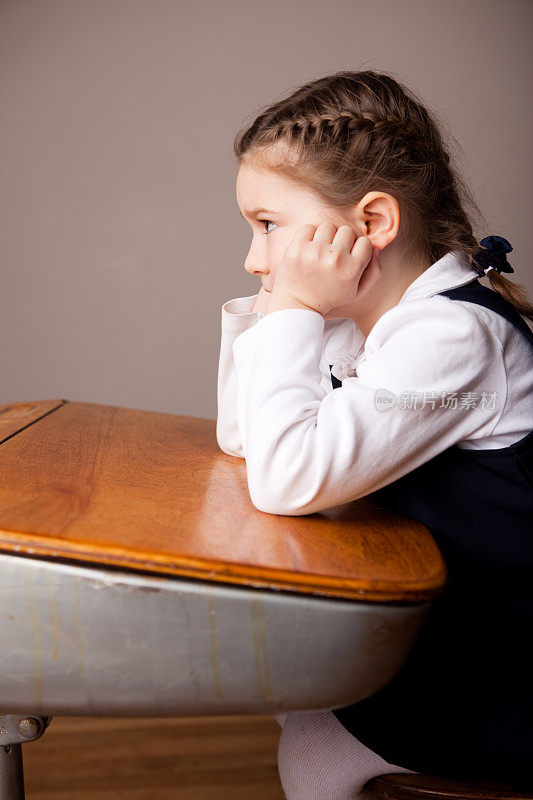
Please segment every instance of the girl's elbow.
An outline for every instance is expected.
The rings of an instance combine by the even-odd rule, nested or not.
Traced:
[[[250,498],[255,508],[264,513],[293,516],[303,515],[309,512],[304,509],[300,503],[290,496],[287,491],[287,487],[277,483],[273,486],[270,486],[267,481],[254,482],[249,479],[248,484]]]
[[[258,486],[254,485],[252,482],[248,481],[250,499],[255,508],[263,513],[276,514],[285,514],[284,506],[283,502],[280,502],[281,498],[277,497],[275,493],[269,492],[264,485]]]
[[[289,461],[281,458],[275,459],[270,452],[258,458],[257,453],[247,459],[247,479],[250,498],[255,508],[265,513],[294,516],[310,513],[308,509],[309,501],[313,502],[315,493],[307,488],[309,481],[309,475],[296,460]]]
[[[307,512],[295,510],[277,499],[263,496],[258,498],[254,495],[250,495],[252,503],[256,509],[264,513],[279,515],[286,515],[291,516],[300,514],[304,514]]]
[[[264,467],[256,465],[256,469],[251,468],[249,461],[247,461],[247,480],[249,493],[251,501],[256,509],[265,513],[276,514],[286,514],[287,499],[286,495],[281,484],[275,480],[270,480],[273,476],[272,472]]]

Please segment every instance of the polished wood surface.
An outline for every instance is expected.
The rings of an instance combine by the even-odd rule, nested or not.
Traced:
[[[40,419],[47,414],[54,410],[67,401],[63,400],[52,400],[23,403],[9,404],[0,406],[0,445],[13,435]]]
[[[371,779],[365,786],[377,800],[533,800],[533,794],[517,792],[509,783],[499,781],[495,782],[456,781],[418,774],[391,773]]]
[[[154,719],[134,718],[54,718],[41,739],[22,745],[26,800],[284,800],[277,764],[277,751],[281,728],[272,716],[240,715],[227,717],[169,718]]]
[[[274,588],[326,596],[382,602],[397,601],[417,602],[432,599],[443,590],[446,574],[444,561],[429,531],[422,525],[381,508],[369,497],[310,515],[294,516],[266,514],[254,508],[248,493],[245,460],[222,453],[216,441],[216,420],[65,400],[0,405],[0,417],[9,433],[0,444],[0,550],[114,566],[249,586]]]

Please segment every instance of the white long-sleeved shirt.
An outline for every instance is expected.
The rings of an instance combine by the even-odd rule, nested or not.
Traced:
[[[438,292],[466,284],[477,275],[460,252],[448,252],[411,283],[397,304],[378,320],[366,338],[352,319],[325,320],[317,311],[287,308],[267,315],[251,311],[256,295],[227,301],[222,307],[222,330],[218,380],[217,443],[225,453],[246,458],[248,491],[255,508],[268,513],[294,515],[308,514],[360,498],[403,476],[453,445],[475,449],[501,448],[519,440],[533,428],[533,359],[530,344],[510,322],[495,312],[477,304],[436,296]],[[333,390],[329,364],[343,385]]]

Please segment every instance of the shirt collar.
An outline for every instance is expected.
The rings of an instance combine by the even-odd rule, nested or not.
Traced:
[[[479,276],[462,251],[449,251],[429,267],[410,284],[400,299],[399,304],[424,297],[430,297],[443,291],[464,285]]]

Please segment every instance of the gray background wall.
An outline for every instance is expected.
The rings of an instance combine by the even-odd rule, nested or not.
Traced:
[[[255,293],[261,284],[243,269],[251,231],[238,212],[235,196],[236,167],[232,151],[233,135],[263,107],[304,82],[339,69],[389,70],[419,93],[444,118],[463,149],[459,162],[491,227],[485,234],[497,233],[512,241],[515,276],[533,294],[532,166],[531,39],[533,12],[532,0],[383,0],[375,5],[357,1],[207,0],[198,4],[173,0],[0,0],[0,271],[0,403],[57,398],[215,418],[221,306],[228,299]]]

